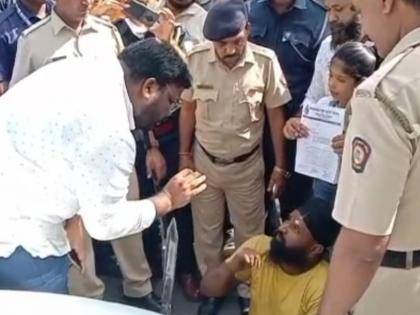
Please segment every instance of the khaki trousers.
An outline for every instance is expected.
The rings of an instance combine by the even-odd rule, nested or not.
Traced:
[[[152,275],[144,251],[142,238],[141,234],[136,234],[131,236],[112,241],[111,243],[119,264],[120,269],[123,276],[123,291],[125,296],[138,298],[145,296],[152,292],[152,287],[150,279]],[[74,295],[93,298],[102,299],[105,291],[105,284],[96,275],[94,252],[92,245],[92,241],[88,235],[85,241],[87,241],[88,255],[84,271],[82,273],[76,266],[71,266],[69,273],[69,294]]]
[[[125,296],[137,298],[145,296],[152,292],[151,278],[152,274],[145,255],[142,237],[141,233],[111,241],[111,244],[118,261],[121,272],[123,276],[123,291]],[[94,252],[91,239],[86,231],[85,237],[87,252],[87,256],[85,269],[81,272],[78,268],[72,265],[69,272],[69,293],[72,295],[102,299],[105,291],[105,285],[96,275]],[[137,200],[140,196],[137,175],[135,169],[130,177],[129,188],[127,196],[127,200]]]
[[[416,315],[420,314],[420,268],[408,270],[380,267],[367,291],[355,308],[354,315]]]
[[[244,162],[227,165],[219,165],[213,164],[197,143],[194,148],[194,161],[196,170],[206,175],[207,179],[207,189],[191,201],[194,230],[194,247],[200,272],[204,275],[208,263],[218,262],[222,259],[223,237],[223,230],[226,202],[230,213],[230,217],[234,230],[236,248],[251,237],[264,233],[265,216],[264,203],[264,165],[261,150],[255,153]]]

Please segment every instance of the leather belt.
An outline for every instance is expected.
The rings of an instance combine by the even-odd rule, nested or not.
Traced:
[[[227,159],[221,158],[214,156],[211,154],[197,141],[199,145],[203,151],[214,164],[221,165],[227,165],[244,162],[256,152],[257,152],[260,146],[258,145],[248,153],[242,155],[231,159]]]
[[[385,267],[401,269],[407,269],[407,270],[415,268],[420,267],[420,250],[415,251],[403,252],[392,251],[388,250],[385,255],[383,260],[381,266]]]

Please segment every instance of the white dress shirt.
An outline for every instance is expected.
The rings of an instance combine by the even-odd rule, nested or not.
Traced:
[[[303,106],[308,105],[314,105],[322,98],[330,95],[328,84],[329,79],[330,67],[331,60],[335,52],[331,45],[332,36],[328,36],[322,42],[316,58],[313,78],[312,79],[311,84],[306,94],[305,100],[303,102]]]
[[[35,257],[60,256],[66,254],[70,249],[64,228],[64,221],[77,214],[81,216],[88,232],[92,237],[102,240],[113,239],[140,232],[151,225],[156,215],[156,210],[152,201],[126,201],[129,182],[129,176],[133,168],[135,156],[135,142],[130,130],[134,127],[133,109],[126,90],[121,66],[117,59],[112,58],[107,63],[86,59],[71,59],[56,62],[46,66],[21,81],[0,98],[0,146],[1,150],[0,177],[1,206],[0,217],[0,257],[9,257],[17,247],[21,246]]]

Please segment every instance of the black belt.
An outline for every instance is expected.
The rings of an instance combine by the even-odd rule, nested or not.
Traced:
[[[385,255],[383,260],[381,266],[385,267],[401,269],[411,269],[415,268],[420,267],[420,250],[416,251],[408,252],[402,252],[392,251],[388,250]]]
[[[257,152],[260,146],[258,145],[252,150],[250,152],[232,159],[227,159],[221,158],[214,156],[211,154],[197,141],[199,145],[203,151],[214,164],[223,165],[227,165],[231,164],[244,162],[256,152]]]

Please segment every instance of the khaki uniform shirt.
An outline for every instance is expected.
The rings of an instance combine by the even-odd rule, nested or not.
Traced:
[[[116,28],[108,22],[89,15],[79,35],[71,28],[53,11],[50,17],[34,25],[25,31],[19,40],[14,70],[11,82],[11,86],[46,64],[63,59],[75,57],[101,58],[108,57],[115,57],[123,48],[122,40]]]
[[[420,27],[407,35],[398,43],[375,74],[360,85],[356,91],[352,103],[352,118],[347,132],[339,185],[333,217],[346,227],[367,234],[380,236],[391,235],[390,249],[398,251],[420,250],[420,149],[415,150],[415,142],[418,142],[420,117],[420,73],[417,68],[420,57]],[[384,95],[389,100],[387,103],[398,109],[408,120],[414,131],[410,134],[404,129],[402,124],[391,111],[374,95]]]
[[[273,51],[248,42],[244,57],[234,68],[230,70],[220,62],[216,56],[212,43],[206,43],[195,47],[188,57],[188,64],[193,77],[193,88],[185,92],[182,97],[185,101],[196,102],[196,115],[195,137],[206,150],[216,157],[227,159],[231,159],[250,152],[261,142],[264,123],[264,105],[269,109],[281,106],[290,101],[290,96],[284,76],[276,57]]]
[[[207,13],[204,9],[194,2],[191,6],[181,13],[176,16],[176,22],[182,25],[186,32],[187,32],[187,36],[186,40],[191,42],[193,45],[204,42],[205,40],[203,33],[203,28]]]

